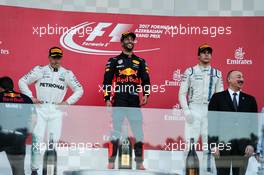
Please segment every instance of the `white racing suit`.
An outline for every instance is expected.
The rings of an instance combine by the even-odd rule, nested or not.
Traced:
[[[36,105],[37,116],[37,120],[36,125],[33,131],[31,165],[32,170],[37,170],[40,166],[42,161],[41,156],[42,147],[44,139],[46,126],[47,128],[47,136],[49,136],[52,132],[54,141],[56,143],[58,142],[61,134],[63,112],[57,109],[57,105],[63,101],[68,88],[69,87],[72,89],[73,93],[66,101],[69,104],[73,104],[77,102],[83,94],[83,88],[74,75],[71,71],[61,67],[56,71],[49,65],[45,66],[37,66],[32,69],[29,73],[22,77],[19,81],[19,85],[20,91],[30,97],[33,97],[31,90],[29,88],[29,84],[35,83],[36,95],[38,100],[42,101],[44,103],[41,105]]]
[[[186,118],[185,127],[185,141],[189,146],[190,139],[194,137],[194,141],[196,144],[200,135],[201,135],[203,144],[208,144],[208,119],[207,115],[208,111],[208,106],[210,99],[214,93],[223,91],[224,90],[223,86],[222,75],[220,71],[216,69],[209,66],[205,68],[198,65],[196,66],[188,68],[185,72],[183,76],[179,92],[179,101],[184,113]],[[208,150],[203,150],[202,166],[200,169],[200,174],[205,174],[209,165],[211,169],[210,172],[215,175],[216,173],[216,168],[213,156],[208,157]],[[188,156],[187,155],[188,150],[186,150],[184,155]],[[200,148],[203,148],[203,145],[200,145]],[[209,160],[210,164],[207,164]],[[188,100],[186,99],[188,95]],[[211,159],[214,161],[210,161]]]
[[[208,110],[208,106],[210,99],[214,93],[223,91],[224,90],[223,86],[222,75],[220,71],[216,69],[209,66],[205,68],[198,65],[188,68],[185,72],[183,76],[179,92],[179,101],[184,113],[186,117],[185,128],[185,139],[188,143],[190,140],[190,138],[194,138],[196,144],[200,135],[202,136],[202,142],[207,144],[207,135],[208,120],[207,116]],[[186,99],[188,95],[188,100]]]

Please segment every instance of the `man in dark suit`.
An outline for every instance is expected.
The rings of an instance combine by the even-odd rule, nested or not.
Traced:
[[[257,113],[258,109],[256,101],[254,97],[245,93],[241,91],[244,81],[242,72],[235,70],[231,70],[228,74],[227,80],[229,85],[229,88],[223,92],[215,93],[211,99],[209,105],[209,111],[221,111],[240,112],[253,112]]]
[[[215,111],[236,112],[244,112],[257,113],[258,111],[257,103],[254,97],[245,93],[241,91],[241,89],[244,83],[244,80],[242,72],[238,70],[232,70],[228,73],[227,77],[227,81],[229,86],[228,89],[222,92],[216,93],[213,95],[211,99],[208,107],[209,111]],[[244,146],[239,146],[238,148],[237,144],[231,143],[231,145],[232,149],[230,153],[231,155],[244,154],[249,157],[253,155],[254,151],[253,143],[245,143]],[[224,175],[229,174],[229,170],[221,171],[218,170],[218,174]],[[233,168],[233,174],[236,175],[239,173],[237,168]],[[242,148],[244,150],[239,150]]]

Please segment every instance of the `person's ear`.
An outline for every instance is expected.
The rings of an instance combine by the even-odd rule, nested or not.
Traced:
[[[124,47],[124,42],[121,42],[121,47]]]
[[[229,76],[227,79],[228,84],[229,83],[230,83],[231,78]]]

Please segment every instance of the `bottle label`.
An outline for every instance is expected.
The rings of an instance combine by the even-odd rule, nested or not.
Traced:
[[[129,166],[130,164],[130,156],[126,154],[124,155],[122,155],[121,160],[121,165],[124,166]]]
[[[188,169],[188,175],[199,175],[196,173],[196,169]]]
[[[48,163],[47,168],[47,175],[54,175],[54,165],[49,165]]]

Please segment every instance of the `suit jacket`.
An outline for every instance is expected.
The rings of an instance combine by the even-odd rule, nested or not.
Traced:
[[[256,101],[254,97],[245,93],[241,92],[240,91],[239,98],[239,102],[237,111],[235,109],[233,105],[232,99],[228,90],[227,90],[220,92],[213,95],[210,101],[208,108],[209,111],[235,112],[248,112],[257,113],[258,109]],[[223,150],[223,154],[221,151],[221,154],[225,155],[244,155],[244,152],[247,145],[252,145],[256,151],[255,144],[255,140],[249,139],[233,139],[229,142],[231,142],[231,148],[232,146],[231,152],[225,153]],[[209,139],[209,143],[211,142]]]
[[[231,97],[228,90],[225,90],[225,91],[217,93],[214,94],[211,99],[209,105],[208,110],[211,111],[218,111],[237,112],[252,112],[257,113],[258,111],[257,103],[254,97],[245,93],[241,92],[240,91],[239,98],[239,102],[237,111],[235,111]]]

